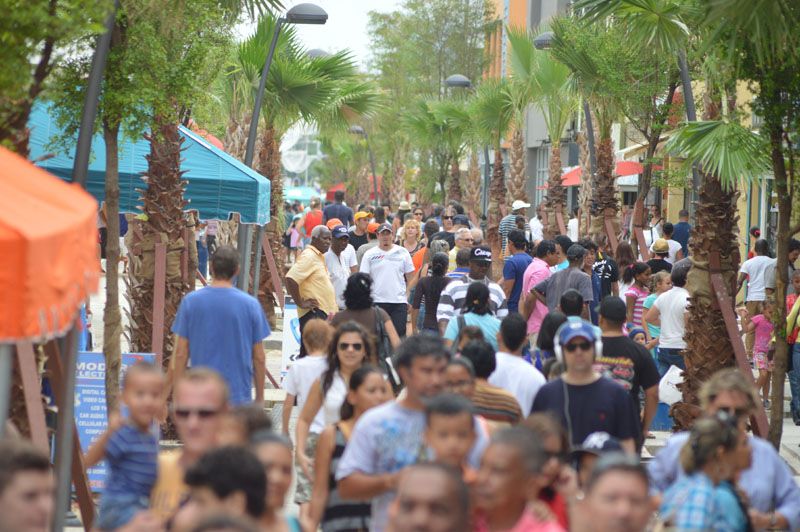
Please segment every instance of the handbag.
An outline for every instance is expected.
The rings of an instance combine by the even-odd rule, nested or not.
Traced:
[[[395,395],[399,392],[402,387],[400,381],[399,376],[397,375],[391,362],[392,348],[380,311],[378,307],[374,307],[376,332],[377,340],[376,344],[378,364],[380,368],[387,376],[391,384]]]

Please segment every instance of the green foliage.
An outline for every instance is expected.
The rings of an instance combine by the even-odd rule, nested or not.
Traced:
[[[493,146],[498,152],[503,138],[510,128],[514,115],[515,110],[509,93],[507,80],[499,79],[488,79],[482,85],[478,91],[472,110],[475,116],[477,126],[484,136],[490,139]]]

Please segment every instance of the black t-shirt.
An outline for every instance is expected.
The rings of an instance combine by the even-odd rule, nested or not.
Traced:
[[[368,243],[368,235],[366,232],[362,235],[358,235],[351,231],[349,234],[349,242],[354,248],[356,250],[362,245]]]
[[[566,384],[559,378],[544,385],[535,396],[531,412],[551,412],[571,434],[571,445],[580,445],[591,433],[603,431],[621,440],[634,439],[639,436],[639,428],[638,413],[630,396],[619,384],[602,376],[596,381],[587,385],[577,386]],[[565,414],[565,386],[567,391],[569,420]]]
[[[660,377],[654,361],[648,350],[642,345],[625,336],[615,337],[607,337],[603,336],[603,355],[595,361],[595,371],[616,382],[629,391],[634,401],[638,405],[640,388],[645,390],[658,384]]]
[[[671,272],[672,268],[672,264],[663,259],[659,258],[654,258],[646,262],[651,269],[651,276],[661,271]]]
[[[593,269],[600,279],[601,283],[601,298],[612,294],[612,284],[618,282],[620,277],[618,263],[610,256],[604,253],[599,252],[595,263]]]
[[[431,241],[435,240],[442,239],[447,241],[449,245],[451,250],[455,247],[455,234],[447,231],[441,231],[436,233],[431,237]]]

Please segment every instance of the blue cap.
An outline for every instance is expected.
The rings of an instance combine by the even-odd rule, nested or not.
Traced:
[[[344,225],[338,225],[333,228],[332,232],[332,236],[335,238],[349,237],[349,233],[347,229]]]
[[[558,334],[558,343],[561,345],[565,345],[574,338],[579,337],[585,338],[592,342],[598,341],[594,327],[591,323],[581,320],[569,320],[560,327]]]

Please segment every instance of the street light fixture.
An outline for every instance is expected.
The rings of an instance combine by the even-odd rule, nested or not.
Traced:
[[[316,58],[322,58],[330,56],[330,54],[324,50],[317,48],[308,51],[307,54],[308,57],[313,59]]]
[[[349,127],[348,133],[363,136],[365,140],[369,155],[372,173],[374,190],[374,200],[375,208],[377,211],[379,204],[379,200],[377,183],[373,153],[370,146],[367,132],[360,126],[354,125]]]
[[[328,14],[320,7],[310,3],[301,3],[288,10],[285,16],[277,19],[273,36],[262,71],[257,94],[253,109],[245,157],[245,165],[252,168],[258,123],[268,74],[274,54],[281,28],[284,23],[295,24],[310,24],[319,25],[327,23]],[[237,279],[237,287],[246,292],[248,288],[250,265],[250,252],[252,244],[252,226],[246,224],[245,231],[239,231],[239,237],[237,243],[240,255],[241,272]],[[260,277],[261,245],[264,228],[259,224],[257,232],[255,271],[253,281],[253,295],[257,296]]]
[[[484,146],[484,179],[482,195],[482,209],[483,217],[486,217],[487,203],[487,194],[489,186],[490,177],[489,156],[488,144]],[[472,84],[470,79],[463,75],[459,74],[454,74],[445,79],[445,86],[453,88],[468,88],[476,90],[476,87]]]

